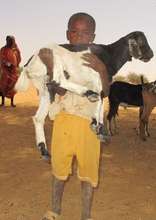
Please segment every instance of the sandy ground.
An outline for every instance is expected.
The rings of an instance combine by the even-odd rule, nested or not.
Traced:
[[[95,192],[92,213],[94,220],[156,220],[156,111],[152,113],[150,120],[150,125],[151,137],[145,142],[140,141],[134,129],[137,125],[138,117],[138,110],[133,108],[125,110],[120,107],[118,122],[119,130],[119,134],[112,137],[111,143],[107,146],[102,146],[100,169],[100,178],[99,185]],[[35,146],[35,142],[34,129],[31,117],[37,111],[38,100],[36,92],[32,87],[28,92],[16,94],[15,100],[17,107],[12,109],[9,105],[9,100],[7,100],[6,107],[0,107],[0,149],[0,220],[40,220],[45,212],[50,209],[51,203],[51,166],[40,158],[40,155]],[[80,183],[76,176],[75,171],[66,185],[64,194],[62,211],[63,215],[62,219],[67,220],[79,220],[81,208],[80,197]],[[51,135],[51,122],[48,118],[46,121],[46,135],[48,144],[50,147]]]

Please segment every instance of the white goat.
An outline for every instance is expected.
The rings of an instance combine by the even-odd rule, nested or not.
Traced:
[[[132,57],[140,60],[144,62],[148,62],[153,56],[153,52],[149,45],[144,32],[136,31],[132,32],[113,43],[108,45],[100,44],[80,45],[62,44],[61,46],[69,50],[74,52],[81,51],[88,48],[90,49],[92,53],[96,55],[106,66],[108,72],[109,80],[112,81],[112,78],[125,63],[132,60]],[[42,155],[46,156],[46,152],[48,152],[43,149],[47,149],[44,132],[44,120],[48,113],[50,103],[48,90],[45,85],[47,81],[46,68],[41,62],[39,58],[36,54],[32,59],[28,65],[23,71],[17,82],[16,88],[18,91],[21,87],[20,85],[23,77],[24,79],[22,86],[25,85],[25,89],[28,85],[28,77],[32,80],[34,84],[39,91],[40,98],[40,102],[38,110],[34,118],[34,122],[35,126],[37,143],[41,150]],[[64,81],[64,77],[62,74],[62,87],[65,87],[71,91],[78,93],[81,95],[83,94],[92,100],[92,98],[100,100],[97,103],[97,107],[94,116],[97,116],[102,123],[103,113],[102,109],[103,107],[98,95],[102,88],[100,79],[98,74],[91,69],[90,70],[93,74],[83,72],[87,70],[83,65],[84,70],[78,72],[78,74],[70,74],[74,77],[78,77],[82,73],[83,84],[85,82],[84,77],[89,75],[89,80],[91,80],[90,77],[94,80],[92,81],[87,81],[88,83],[80,85],[81,79],[80,81],[76,78],[73,79],[76,81]],[[71,73],[71,65],[73,69],[73,65],[71,63],[66,66],[66,62],[63,62],[63,66],[62,71],[65,67],[68,73]],[[72,53],[72,57],[68,56],[67,61],[70,59],[76,64],[76,68],[74,66],[74,72],[79,66],[72,58],[74,53]],[[33,63],[37,62],[38,66],[33,69]],[[85,93],[85,91],[90,91],[90,87],[93,93]],[[57,82],[61,82],[61,80],[56,77]],[[65,61],[63,57],[61,54],[61,59]],[[81,64],[82,60],[81,59],[78,63]],[[66,82],[67,87],[63,84]],[[100,111],[100,117],[98,116]],[[61,60],[57,62],[62,62]],[[99,84],[97,88],[97,84]]]
[[[100,94],[102,90],[102,85],[100,77],[98,73],[91,68],[83,65],[84,61],[81,57],[82,57],[83,53],[90,52],[89,50],[81,52],[72,52],[56,44],[53,44],[47,47],[53,51],[54,66],[53,71],[53,80],[60,84],[59,86],[70,91],[75,93],[81,96],[87,96],[90,101],[96,102],[96,107],[94,112],[91,118],[95,118],[97,123],[95,126],[92,122],[91,125],[93,125],[92,129],[96,132],[99,128],[99,124],[103,124],[103,113],[104,111],[103,102],[100,97]],[[32,58],[28,64],[24,68],[14,88],[18,91],[26,91],[29,85],[29,80],[31,80],[36,88],[37,88],[39,92],[40,102],[39,107],[33,119],[34,124],[35,126],[37,147],[38,145],[44,152],[42,145],[44,143],[46,143],[43,127],[45,118],[49,111],[50,103],[50,99],[48,90],[46,84],[48,79],[46,66],[42,62],[39,57],[37,52]],[[69,79],[67,80],[65,75],[66,71],[69,75]],[[90,95],[86,95],[88,91],[93,91]],[[53,116],[58,112],[53,109]],[[99,138],[103,141],[103,137],[99,134]],[[45,154],[45,152],[42,153]]]

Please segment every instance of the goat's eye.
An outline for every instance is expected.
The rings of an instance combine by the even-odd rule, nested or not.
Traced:
[[[140,48],[141,51],[144,51],[145,54],[146,49],[145,45],[141,45]]]

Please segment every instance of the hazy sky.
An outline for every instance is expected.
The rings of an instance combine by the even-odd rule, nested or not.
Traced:
[[[21,50],[22,56],[22,66],[32,54],[34,51],[45,45],[49,44],[50,42],[61,43],[67,42],[65,33],[68,20],[71,15],[76,12],[86,12],[90,14],[95,18],[97,25],[95,42],[98,43],[108,44],[113,42],[133,31],[139,30],[144,32],[154,53],[156,53],[156,0],[89,0],[80,0],[76,1],[72,0],[30,0],[25,1],[19,0],[0,0],[1,9],[0,16],[0,46],[4,46],[6,35],[14,35]],[[121,73],[134,72],[141,74],[142,73],[146,75],[151,80],[156,80],[156,58],[153,58],[150,62],[146,63],[134,60],[130,63],[125,64],[123,68],[120,71]]]

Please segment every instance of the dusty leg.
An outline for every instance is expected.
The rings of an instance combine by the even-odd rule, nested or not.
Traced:
[[[62,200],[64,189],[65,181],[57,179],[57,178],[53,176],[52,187],[52,212],[53,212],[59,215],[61,214],[61,208]]]
[[[94,192],[93,188],[90,183],[85,182],[81,182],[82,198],[82,207],[81,220],[86,220],[90,218],[91,218],[91,211],[93,196],[93,192]]]
[[[42,219],[43,220],[53,220],[58,219],[61,213],[61,206],[63,193],[64,189],[65,181],[59,180],[55,177],[53,175],[52,186],[52,210],[47,212]]]

